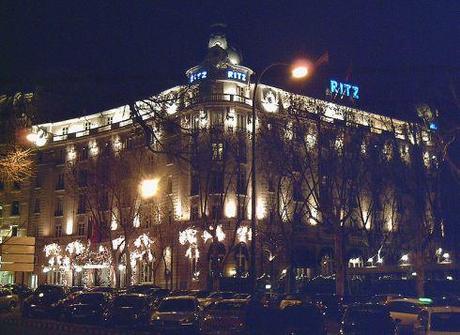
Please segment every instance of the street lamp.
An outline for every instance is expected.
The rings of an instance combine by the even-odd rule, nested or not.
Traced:
[[[159,179],[146,179],[142,180],[139,187],[141,196],[145,199],[150,198],[156,195],[158,191],[158,189]]]
[[[257,226],[256,207],[256,105],[257,89],[263,76],[267,71],[276,66],[291,67],[291,74],[293,78],[298,79],[305,78],[308,74],[308,67],[304,61],[302,64],[297,63],[293,64],[281,63],[273,63],[266,67],[256,79],[252,97],[252,127],[251,150],[252,155],[251,166],[251,229],[252,233],[251,248],[251,279],[252,289],[255,291],[257,287],[257,278],[256,255],[256,230]]]

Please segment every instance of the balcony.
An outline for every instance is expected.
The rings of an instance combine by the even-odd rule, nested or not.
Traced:
[[[184,103],[185,108],[198,104],[202,103],[227,102],[234,102],[244,104],[252,107],[252,100],[246,97],[237,95],[229,94],[200,94],[188,99]]]

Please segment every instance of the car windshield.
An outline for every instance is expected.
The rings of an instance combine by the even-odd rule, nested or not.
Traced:
[[[154,293],[157,289],[157,288],[150,286],[133,286],[126,291],[129,293],[135,293],[146,294],[150,294]]]
[[[447,332],[460,331],[460,313],[444,312],[440,313],[431,313],[431,330],[434,331]]]
[[[105,299],[105,298],[104,294],[93,293],[89,293],[87,294],[82,294],[77,297],[76,297],[75,301],[76,303],[87,304],[100,304],[104,303]]]
[[[193,311],[195,308],[195,304],[194,300],[190,299],[169,299],[162,301],[162,302],[159,307],[159,311],[162,312],[180,312]]]
[[[118,296],[114,301],[114,306],[117,307],[135,307],[139,308],[144,306],[148,303],[144,297],[130,296]]]
[[[247,304],[242,302],[220,302],[211,305],[208,310],[211,311],[229,311],[227,312],[234,311],[243,311]]]

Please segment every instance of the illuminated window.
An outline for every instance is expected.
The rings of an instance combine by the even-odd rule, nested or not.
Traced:
[[[67,127],[63,127],[62,130],[62,135],[67,135],[69,131],[69,127],[65,126]]]
[[[109,125],[111,125],[113,122],[113,116],[108,116],[106,120],[106,124]]]
[[[223,158],[224,150],[224,146],[222,142],[218,142],[216,143],[212,143],[212,160],[222,160]]]
[[[220,112],[216,111],[215,111],[211,113],[211,126],[214,127],[219,126],[223,126],[224,120],[224,114]]]
[[[237,130],[242,131],[246,131],[247,127],[247,120],[246,115],[241,114],[237,114]]]
[[[86,122],[85,123],[85,131],[92,129],[91,128],[91,123],[92,122],[88,121]]]

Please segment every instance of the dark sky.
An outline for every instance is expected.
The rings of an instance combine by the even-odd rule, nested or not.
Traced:
[[[358,107],[407,119],[413,115],[413,103],[430,102],[440,107],[449,106],[448,82],[453,81],[458,87],[460,74],[460,1],[411,1],[407,0],[367,1],[233,1],[125,1],[123,5],[110,1],[29,1],[3,1],[1,12],[0,90],[30,90],[38,87],[52,106],[42,118],[57,119],[93,112],[118,105],[130,98],[154,93],[185,81],[184,70],[202,61],[205,54],[211,23],[224,22],[228,25],[227,33],[229,42],[242,50],[244,64],[259,72],[272,62],[289,61],[301,55],[316,59],[327,50],[331,56],[329,64],[319,69],[306,84],[294,86],[285,79],[285,73],[274,71],[265,81],[300,93],[322,97],[329,78],[344,79],[350,67],[352,76],[350,81],[360,86],[361,96]],[[443,107],[450,113],[450,107]]]

